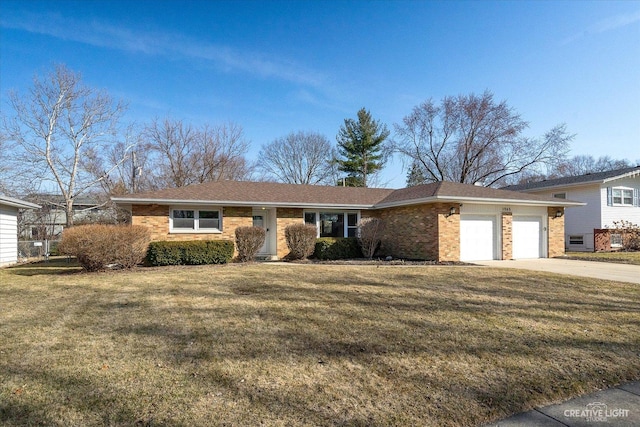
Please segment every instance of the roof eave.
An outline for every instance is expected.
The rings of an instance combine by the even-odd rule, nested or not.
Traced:
[[[559,199],[555,200],[525,200],[494,198],[463,197],[441,196],[433,196],[431,197],[386,203],[376,205],[375,208],[385,208],[439,202],[462,203],[491,204],[502,205],[504,204],[522,206],[560,206],[564,207],[583,206],[587,204],[582,202],[577,202]]]
[[[122,205],[145,204],[195,206],[210,205],[240,207],[257,207],[280,208],[305,208],[310,209],[314,208],[329,209],[373,209],[373,204],[343,204],[321,203],[305,203],[283,202],[268,202],[246,201],[202,200],[174,199],[147,199],[125,198],[110,198],[114,203]]]
[[[629,177],[633,177],[640,176],[640,170],[636,169],[627,173],[612,177],[602,180],[602,183],[605,183],[625,178]]]
[[[41,207],[40,205],[22,200],[10,197],[2,196],[0,199],[0,203],[5,205],[14,207],[22,209],[40,209]]]

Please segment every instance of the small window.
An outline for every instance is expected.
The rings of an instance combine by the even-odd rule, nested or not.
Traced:
[[[584,245],[584,236],[582,235],[570,235],[569,238],[569,244],[572,245]]]
[[[566,199],[566,193],[554,193],[553,196],[553,198],[564,199]]]
[[[358,217],[357,213],[348,213],[347,216],[347,237],[357,237]]]
[[[611,234],[610,237],[610,246],[613,248],[617,248],[622,247],[622,235],[620,234]]]
[[[613,201],[613,205],[624,206],[633,206],[633,189],[614,188],[612,191]]]
[[[305,222],[305,224],[314,225],[315,227],[316,223],[316,213],[314,212],[305,212],[304,216]]]

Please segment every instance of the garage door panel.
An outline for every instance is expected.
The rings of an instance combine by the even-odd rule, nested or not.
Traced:
[[[539,217],[513,217],[512,226],[513,258],[517,259],[538,258],[542,256],[541,243],[542,219]]]
[[[494,216],[471,215],[462,215],[460,223],[460,259],[463,261],[471,261],[490,260],[495,259],[496,225],[496,220]]]

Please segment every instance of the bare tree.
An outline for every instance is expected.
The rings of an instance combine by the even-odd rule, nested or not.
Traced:
[[[471,95],[444,98],[439,105],[429,100],[415,107],[410,115],[406,116],[401,124],[395,126],[395,149],[409,158],[420,166],[428,182],[445,180],[463,183],[480,183],[486,186],[496,185],[514,179],[520,174],[539,167],[556,164],[564,158],[573,135],[568,134],[565,125],[558,125],[536,140],[522,135],[528,124],[504,102],[496,103],[491,92],[485,91],[481,96]]]
[[[334,160],[338,154],[326,136],[319,133],[298,131],[276,139],[272,142],[262,146],[258,156],[257,167],[268,176],[282,182],[294,184],[335,184],[336,167]]]
[[[205,125],[199,129],[180,120],[166,118],[161,121],[156,119],[144,128],[143,137],[146,141],[145,147],[150,150],[152,158],[146,160],[152,169],[154,185],[159,188],[172,187],[183,187],[191,184],[228,179],[245,179],[249,174],[251,169],[244,156],[248,150],[249,142],[245,139],[242,127],[232,122],[216,126]]]
[[[597,159],[590,155],[576,155],[566,161],[559,166],[557,173],[558,176],[576,176],[591,173],[603,172],[613,170],[625,168],[632,166],[631,162],[625,159],[614,159],[608,156],[602,156]]]
[[[5,135],[15,144],[14,156],[20,166],[20,172],[28,175],[31,181],[52,181],[59,190],[65,202],[66,226],[73,226],[73,204],[76,197],[96,187],[116,165],[112,165],[97,176],[94,172],[97,164],[105,165],[102,156],[116,138],[118,121],[126,107],[122,102],[115,102],[107,93],[85,86],[82,82],[81,75],[70,70],[63,65],[57,65],[54,70],[43,78],[35,76],[29,94],[22,96],[15,92],[9,93],[9,102],[15,112],[15,118],[3,123]]]

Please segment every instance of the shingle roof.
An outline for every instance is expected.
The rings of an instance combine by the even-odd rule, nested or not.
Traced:
[[[117,203],[145,203],[174,204],[187,203],[191,204],[202,203],[228,205],[265,205],[285,207],[306,206],[322,206],[363,208],[373,208],[406,205],[439,200],[456,201],[470,201],[515,202],[555,206],[576,204],[573,202],[535,195],[465,184],[449,182],[437,182],[396,190],[388,189],[303,185],[263,182],[220,181],[130,195],[112,199]]]
[[[504,187],[505,190],[520,191],[525,191],[550,187],[565,186],[584,184],[594,182],[603,182],[608,179],[614,178],[636,172],[640,173],[640,166],[625,168],[602,172],[592,173],[583,175],[559,178],[508,186]]]
[[[288,184],[267,182],[230,181],[212,182],[131,195],[120,198],[114,198],[115,202],[124,199],[172,200],[190,202],[198,201],[243,203],[250,204],[308,205],[371,206],[391,193],[393,189],[384,189],[307,185]]]
[[[557,204],[558,200],[543,196],[534,195],[511,191],[473,185],[450,182],[438,182],[396,190],[376,205],[379,206],[385,206],[401,204],[407,204],[426,199],[463,200],[483,199],[492,200],[542,202],[552,202],[549,204]]]

